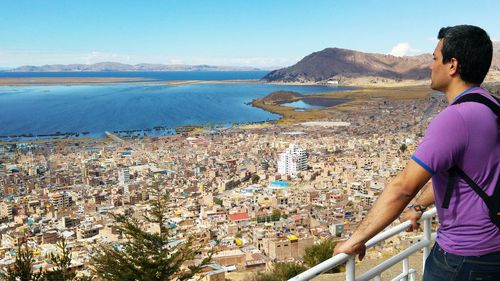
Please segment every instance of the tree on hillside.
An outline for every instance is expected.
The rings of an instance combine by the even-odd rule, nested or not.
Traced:
[[[258,183],[259,179],[260,181],[260,176],[256,174],[254,174],[251,176],[251,180],[252,184],[254,184]]]
[[[305,263],[308,267],[312,267],[317,265],[326,260],[332,257],[333,250],[336,244],[337,243],[330,238],[329,239],[325,239],[319,243],[306,248],[303,258]],[[336,273],[341,271],[339,266],[327,272],[330,273]]]
[[[92,279],[89,277],[76,277],[76,274],[70,270],[71,261],[71,251],[69,250],[65,239],[60,239],[57,244],[58,254],[51,253],[48,258],[54,267],[50,270],[38,272],[33,272],[32,268],[35,261],[33,257],[33,250],[27,244],[20,245],[16,254],[16,259],[14,265],[8,269],[4,275],[0,274],[1,280],[12,281],[88,281]]]
[[[281,216],[281,211],[278,209],[273,209],[271,217],[272,221],[276,221],[280,220]]]
[[[32,267],[34,262],[33,253],[31,249],[25,244],[21,244],[18,248],[16,255],[16,259],[14,265],[8,268],[5,274],[0,274],[1,280],[10,281],[44,281],[43,277],[41,273],[33,273]]]
[[[223,200],[219,198],[214,198],[214,204],[218,205],[223,206]]]
[[[209,250],[207,256],[196,264],[184,267],[187,262],[192,262],[196,259],[203,248],[203,244],[191,235],[184,241],[176,240],[171,234],[166,215],[168,198],[166,195],[159,195],[157,200],[153,200],[151,210],[144,220],[157,225],[159,229],[159,233],[150,233],[142,228],[139,220],[124,216],[115,216],[119,228],[127,239],[125,245],[102,245],[98,247],[98,251],[92,263],[93,270],[100,280],[111,281],[129,281],[142,280],[157,281],[176,280],[180,281],[190,279],[209,263],[214,252]]]
[[[404,142],[400,147],[399,149],[403,154],[407,149],[408,147],[407,146]]]
[[[54,270],[44,272],[45,279],[48,281],[51,280],[56,280],[60,281],[65,280],[75,280],[76,273],[70,271],[71,261],[72,261],[71,256],[71,252],[68,248],[66,240],[63,238],[58,241],[57,246],[59,253],[57,254],[51,253],[49,256],[51,261],[54,266]]]

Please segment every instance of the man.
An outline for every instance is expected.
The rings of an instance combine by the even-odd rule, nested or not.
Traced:
[[[422,211],[435,202],[440,223],[436,242],[426,262],[423,281],[444,280],[500,280],[500,229],[491,221],[486,204],[473,189],[462,179],[457,179],[453,187],[448,208],[442,207],[450,175],[448,171],[456,165],[490,196],[493,192],[500,176],[500,140],[496,114],[482,103],[474,102],[454,103],[459,98],[465,95],[481,95],[498,104],[492,96],[480,87],[490,67],[492,58],[492,42],[485,31],[475,26],[462,25],[440,29],[438,36],[439,41],[433,54],[433,61],[430,66],[431,72],[431,88],[445,94],[449,105],[432,120],[421,143],[403,171],[386,187],[373,207],[349,240],[335,247],[334,254],[343,253],[359,255],[361,260],[366,252],[365,243],[396,219],[424,185],[432,177],[433,188],[425,188],[417,199],[413,213],[407,213],[405,218],[411,218],[414,226]]]

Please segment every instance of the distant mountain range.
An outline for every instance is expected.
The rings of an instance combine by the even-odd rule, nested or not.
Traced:
[[[428,66],[432,58],[432,54],[424,54],[416,56],[410,56],[398,57],[390,55],[367,53],[347,49],[333,48],[328,48],[321,51],[313,53],[305,57],[293,66],[275,70],[266,75],[263,80],[270,82],[323,82],[334,81],[341,82],[345,80],[353,79],[363,77],[372,77],[369,79],[391,79],[397,81],[410,79],[413,80],[422,80],[429,79],[430,73]],[[500,71],[500,42],[494,42],[494,55],[492,65],[493,70]]]
[[[261,68],[245,67],[221,66],[199,65],[175,65],[153,64],[149,64],[145,63],[132,65],[114,62],[102,62],[88,65],[86,64],[72,64],[64,65],[60,64],[37,66],[28,65],[6,70],[10,72],[120,72],[143,71],[251,71],[266,70]]]

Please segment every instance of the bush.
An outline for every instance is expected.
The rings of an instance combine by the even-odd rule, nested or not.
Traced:
[[[318,244],[313,245],[305,249],[304,259],[305,263],[308,267],[313,267],[328,259],[332,257],[334,246],[335,248],[336,242],[332,240],[334,239],[326,239],[322,241]],[[327,272],[328,273],[337,273],[341,271],[340,267],[337,267]]]
[[[308,269],[306,267],[295,263],[282,262],[274,263],[274,269],[270,272],[258,273],[253,277],[253,281],[285,281],[303,272]]]

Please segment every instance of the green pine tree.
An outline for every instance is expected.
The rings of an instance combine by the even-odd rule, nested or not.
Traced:
[[[32,250],[25,244],[21,244],[18,248],[16,255],[16,259],[14,265],[8,268],[6,273],[0,275],[0,279],[7,281],[44,281],[43,276],[39,273],[34,273],[32,269],[33,264],[34,260]]]
[[[54,269],[49,271],[45,271],[43,275],[44,275],[45,280],[50,281],[63,281],[76,280],[76,273],[70,271],[71,261],[71,251],[68,249],[66,240],[62,237],[57,243],[58,254],[51,253],[49,256],[51,262],[54,266]]]
[[[34,273],[32,269],[34,261],[32,249],[27,244],[20,245],[16,254],[16,259],[14,265],[8,269],[4,275],[0,274],[0,280],[11,281],[88,281],[92,279],[88,277],[81,277],[77,278],[75,273],[70,272],[71,258],[71,251],[69,250],[65,238],[58,241],[57,246],[59,253],[55,254],[51,253],[49,256],[50,261],[55,267],[51,270]]]
[[[127,239],[126,243],[120,247],[105,245],[100,246],[92,264],[93,270],[99,280],[110,281],[137,281],[141,280],[156,281],[176,280],[181,281],[190,279],[209,263],[214,252],[210,250],[205,258],[197,264],[183,267],[187,262],[191,262],[197,258],[203,247],[202,243],[192,236],[188,237],[185,241],[180,242],[171,235],[166,216],[168,197],[164,195],[152,202],[152,206],[149,216],[145,216],[144,220],[159,225],[160,233],[149,233],[142,228],[139,220],[124,216],[115,216],[119,228]]]

